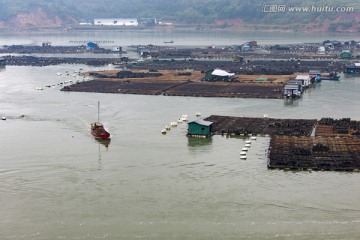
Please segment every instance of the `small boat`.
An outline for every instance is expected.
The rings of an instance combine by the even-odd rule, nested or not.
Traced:
[[[110,133],[106,131],[102,123],[100,123],[100,102],[98,102],[98,121],[96,122],[91,123],[90,128],[91,133],[95,138],[100,139],[109,139],[110,137]]]
[[[164,43],[174,43],[174,41],[172,40],[170,41],[164,41]]]
[[[327,74],[321,74],[320,79],[323,80],[335,80],[335,81],[340,79],[340,75],[339,77],[336,72],[331,72]]]

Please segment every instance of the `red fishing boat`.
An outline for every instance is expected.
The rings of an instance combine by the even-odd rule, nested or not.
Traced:
[[[91,133],[95,138],[100,139],[109,139],[110,137],[110,133],[106,131],[102,123],[100,123],[99,115],[100,107],[100,102],[98,102],[98,121],[96,122],[91,123],[90,128]]]

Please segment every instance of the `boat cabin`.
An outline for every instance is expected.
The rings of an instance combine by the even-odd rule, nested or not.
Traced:
[[[318,81],[322,80],[321,79],[321,70],[319,70],[315,69],[317,70],[309,70],[309,75],[311,79],[313,82]]]

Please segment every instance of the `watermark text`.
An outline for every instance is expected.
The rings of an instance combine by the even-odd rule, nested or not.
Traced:
[[[300,13],[302,12],[307,13],[305,12],[312,13],[318,13],[327,12],[331,13],[336,12],[353,12],[355,11],[354,7],[346,6],[325,6],[327,5],[317,6],[314,5],[310,6],[297,6],[277,5],[262,5],[261,10],[262,12],[267,13],[275,13],[296,12]]]

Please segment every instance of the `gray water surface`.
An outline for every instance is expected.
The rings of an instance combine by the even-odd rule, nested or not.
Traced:
[[[360,239],[360,198],[358,173],[332,172],[293,172],[270,170],[266,168],[269,138],[260,136],[253,142],[245,161],[240,159],[240,152],[245,143],[245,139],[214,136],[210,139],[193,139],[185,137],[187,125],[183,122],[164,136],[160,130],[187,113],[190,119],[194,121],[196,112],[201,112],[204,117],[213,114],[235,116],[261,117],[265,114],[275,118],[297,118],[318,119],[324,117],[360,119],[359,77],[346,78],[342,76],[339,82],[325,81],[306,92],[300,100],[292,102],[284,100],[179,97],[60,92],[58,87],[36,91],[36,87],[54,84],[69,79],[66,74],[57,77],[55,73],[90,68],[83,65],[60,65],[44,67],[22,67],[8,66],[0,72],[0,116],[7,116],[7,121],[0,121],[0,238],[5,240],[20,239],[201,239]],[[97,118],[97,101],[101,102],[101,120],[112,134],[111,142],[107,147],[93,139],[89,131],[89,124]]]

